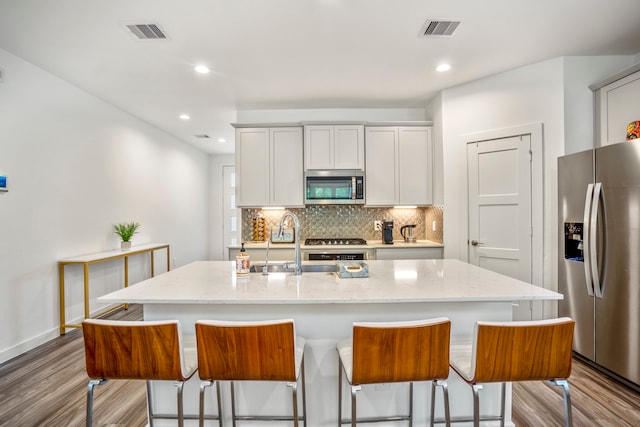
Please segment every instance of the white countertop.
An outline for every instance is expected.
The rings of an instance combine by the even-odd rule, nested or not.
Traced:
[[[271,273],[267,276],[257,273],[239,276],[235,274],[235,263],[231,261],[197,261],[126,288],[98,298],[99,303],[185,304],[299,304],[362,303],[436,302],[495,301],[548,300],[562,299],[562,295],[458,260],[444,259],[427,260],[366,261],[369,267],[369,278],[340,278],[334,273],[305,273],[301,275]]]
[[[366,245],[306,245],[301,241],[301,249],[304,250],[314,249],[319,250],[325,250],[334,248],[345,249],[362,249],[385,248],[415,248],[444,247],[444,245],[440,243],[428,240],[419,240],[415,243],[405,243],[404,240],[394,240],[393,244],[385,244],[380,240],[368,240]],[[267,242],[250,242],[245,242],[245,249],[267,249]],[[270,243],[270,249],[291,249],[295,248],[295,243]],[[241,245],[231,245],[226,247],[232,249],[240,249]]]

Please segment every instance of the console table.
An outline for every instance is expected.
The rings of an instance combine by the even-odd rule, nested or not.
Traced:
[[[166,249],[166,255],[167,271],[170,271],[170,245],[166,243],[153,243],[133,247],[129,250],[115,250],[80,256],[58,260],[60,301],[60,335],[64,335],[67,328],[81,328],[81,324],[67,324],[65,316],[65,281],[64,274],[66,265],[81,264],[84,266],[84,317],[89,319],[89,265],[119,259],[124,259],[124,288],[128,287],[129,283],[128,272],[128,258],[134,255],[150,253],[151,266],[150,271],[151,277],[154,277],[154,256],[153,252],[157,250]],[[96,318],[102,316],[122,306],[128,306],[125,304],[120,304],[105,311],[97,315]]]

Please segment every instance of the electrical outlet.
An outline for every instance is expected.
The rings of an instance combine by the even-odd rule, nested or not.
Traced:
[[[382,231],[382,221],[380,220],[374,220],[374,231]]]

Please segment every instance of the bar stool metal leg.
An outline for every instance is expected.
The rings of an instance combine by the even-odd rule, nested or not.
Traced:
[[[153,409],[153,403],[151,381],[146,381],[147,406],[148,422],[149,420],[149,427],[154,427],[154,419],[155,415]]]
[[[221,394],[220,383],[219,381],[202,381],[200,387],[199,425],[199,427],[204,427],[205,411],[205,391],[207,387],[211,387],[213,384],[215,382],[216,388],[219,427],[222,427],[222,415]]]
[[[564,401],[565,423],[565,427],[572,427],[573,425],[572,418],[571,401],[569,385],[567,380],[561,379],[557,379],[548,382],[552,385],[562,387],[563,391]]]
[[[409,415],[408,419],[409,423],[409,427],[413,427],[413,389],[414,383],[410,381],[409,386],[410,384],[409,391]]]
[[[501,386],[501,404],[500,419],[500,423],[501,427],[505,427],[505,409],[506,389],[506,382],[503,382]]]
[[[303,410],[303,427],[307,427],[307,420],[306,399],[306,380],[305,375],[304,360],[304,356],[301,362],[302,378],[302,388]]]
[[[341,360],[338,356],[338,363],[339,367],[338,372],[338,407],[338,427],[341,427],[342,423],[342,385],[343,369],[343,365]]]
[[[234,382],[232,381],[230,382],[231,396],[232,416],[232,427],[236,427],[236,421],[235,400],[235,391]]]
[[[351,423],[352,427],[356,427],[356,415],[357,411],[356,406],[356,395],[357,391],[361,390],[361,386],[351,386],[351,401],[352,405],[351,412]]]
[[[294,427],[298,427],[298,409],[297,388],[297,383],[295,382],[288,382],[287,385],[288,386],[292,388],[292,397],[293,411],[293,415]]]
[[[178,426],[180,427],[184,427],[184,421],[183,398],[183,387],[184,383],[180,381],[179,381],[174,384],[177,388],[177,398],[178,420]]]
[[[86,422],[86,427],[92,427],[93,423],[92,424],[93,406],[93,393],[95,385],[100,385],[104,384],[109,380],[91,380],[88,382],[87,395],[87,399]]]
[[[434,380],[431,384],[431,410],[430,427],[434,427],[436,421],[435,416],[435,408],[436,390],[436,386],[442,387],[443,392],[443,396],[445,411],[445,415],[444,420],[447,427],[451,424],[449,404],[448,386],[446,380]],[[437,421],[441,423],[441,420]]]
[[[480,417],[479,412],[479,390],[483,389],[483,386],[478,384],[473,384],[472,387],[473,396],[474,412],[474,417],[473,424],[474,422],[474,427],[479,427],[479,421]]]

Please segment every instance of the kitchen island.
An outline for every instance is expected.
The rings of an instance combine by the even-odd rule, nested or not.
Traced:
[[[420,260],[368,261],[369,277],[341,279],[334,273],[274,274],[265,275],[258,273],[241,276],[235,275],[234,262],[210,261],[195,262],[97,299],[103,303],[143,303],[145,320],[180,319],[185,333],[194,333],[194,322],[200,319],[251,320],[291,318],[296,321],[296,332],[307,339],[306,357],[308,426],[335,426],[337,421],[337,386],[338,364],[335,346],[338,341],[350,337],[353,321],[387,321],[420,319],[443,316],[452,320],[452,343],[470,342],[475,320],[509,321],[512,316],[512,302],[561,299],[563,295],[456,260]],[[289,390],[280,385],[251,383],[251,387],[238,387],[238,413],[246,412],[248,407],[263,414],[288,411],[290,399]],[[359,397],[358,413],[364,416],[375,414],[389,414],[407,410],[407,388],[400,385],[369,386]],[[472,414],[471,390],[452,373],[449,379],[452,417]],[[428,425],[428,385],[419,383],[415,393],[415,425]],[[157,384],[155,399],[159,409],[170,411],[175,407],[171,384]],[[499,411],[499,387],[490,384],[483,392],[481,413]],[[185,386],[185,413],[197,414],[199,381],[195,378]],[[214,397],[208,393],[207,404],[208,412],[215,409]],[[229,413],[228,387],[223,387],[223,400]],[[441,415],[441,395],[435,415]],[[509,393],[507,417],[510,424],[510,397]]]

